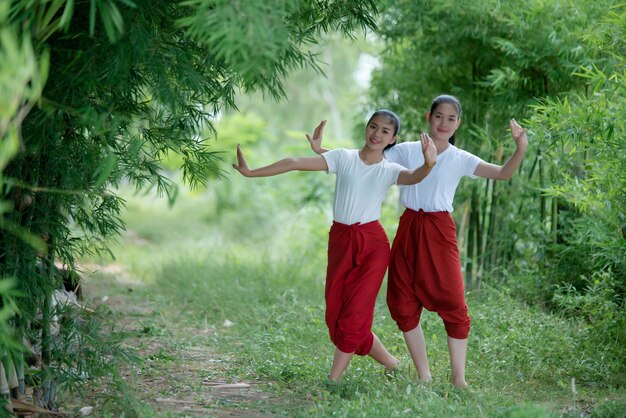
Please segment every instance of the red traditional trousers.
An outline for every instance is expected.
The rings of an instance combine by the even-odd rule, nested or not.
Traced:
[[[388,237],[378,220],[364,224],[349,225],[333,222],[329,235],[327,276],[325,289],[326,311],[326,320],[331,340],[340,351],[365,356],[370,352],[373,342],[372,325],[376,298],[381,286],[390,258],[390,250]]]
[[[430,311],[437,312],[444,322],[447,333],[451,338],[464,339],[469,335],[470,321],[464,293],[464,286],[456,237],[456,226],[449,212],[428,212],[406,209],[400,219],[398,231],[393,243],[388,276],[387,303],[392,317],[403,332],[410,331],[418,326],[423,306]]]

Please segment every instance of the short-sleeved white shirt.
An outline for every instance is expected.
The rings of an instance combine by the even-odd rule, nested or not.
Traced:
[[[336,180],[334,196],[333,216],[335,221],[349,225],[374,221],[380,219],[381,206],[390,187],[396,183],[400,172],[406,168],[384,159],[379,163],[368,165],[361,160],[358,150],[336,149],[322,154],[327,163],[329,173],[336,173]]]
[[[453,212],[453,198],[461,177],[467,176],[473,179],[478,178],[474,174],[475,169],[483,160],[476,156],[455,146],[450,144],[447,149],[437,156],[437,162],[428,176],[419,183],[413,185],[400,187],[401,203],[406,207],[417,211],[421,209],[428,212],[446,211]],[[421,141],[401,143],[390,148],[385,151],[385,156],[389,161],[397,163],[412,170],[420,166],[425,162],[421,148]]]

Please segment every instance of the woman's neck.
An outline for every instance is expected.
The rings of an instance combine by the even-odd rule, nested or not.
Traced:
[[[447,139],[437,139],[433,138],[433,142],[437,150],[437,154],[441,154],[443,152],[451,145]]]
[[[376,150],[371,150],[365,147],[359,151],[359,157],[365,164],[369,165],[378,163],[383,160],[383,155],[382,151]]]

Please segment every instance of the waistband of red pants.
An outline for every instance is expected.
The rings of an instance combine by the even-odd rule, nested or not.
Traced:
[[[343,229],[366,229],[373,228],[381,226],[379,220],[375,220],[366,223],[362,223],[358,222],[350,225],[342,223],[335,221],[333,221],[332,228]]]
[[[451,216],[450,212],[446,211],[441,211],[429,212],[425,211],[422,209],[416,210],[418,211],[408,208],[406,208],[404,212],[415,216],[416,215],[431,216],[438,217],[442,217]]]

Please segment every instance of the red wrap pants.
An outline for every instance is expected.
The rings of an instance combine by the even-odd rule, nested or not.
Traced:
[[[403,332],[410,331],[418,326],[423,306],[430,311],[437,312],[444,322],[447,334],[451,337],[459,339],[467,338],[470,327],[470,320],[464,294],[464,286],[456,237],[456,226],[449,212],[428,212],[406,209],[400,220],[398,231],[393,243],[388,278],[387,303],[392,317]]]
[[[378,221],[349,225],[333,222],[329,235],[327,275],[325,289],[326,311],[325,317],[331,340],[340,351],[365,356],[370,352],[373,342],[372,325],[376,298],[381,286],[390,258],[389,241],[383,228]]]

